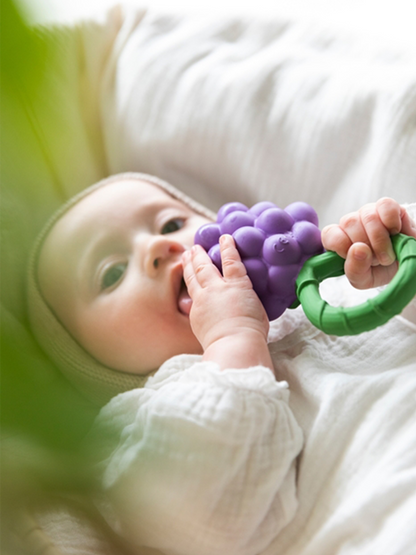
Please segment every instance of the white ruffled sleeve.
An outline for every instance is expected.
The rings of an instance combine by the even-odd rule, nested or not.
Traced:
[[[105,459],[101,464],[106,503],[106,517],[117,532],[137,546],[142,545],[158,549],[167,554],[194,555],[258,555],[292,518],[297,506],[295,486],[296,458],[302,447],[302,433],[288,405],[289,390],[286,382],[277,382],[271,371],[265,367],[220,371],[216,364],[203,362],[198,356],[181,355],[166,362],[143,388],[124,393],[116,397],[101,411],[98,422],[107,426],[116,435],[116,443],[107,448]]]

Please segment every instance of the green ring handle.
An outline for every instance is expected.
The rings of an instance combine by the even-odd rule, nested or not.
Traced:
[[[319,283],[327,278],[339,276],[344,274],[344,264],[345,260],[334,252],[328,252],[311,257],[304,265],[296,281],[296,294],[308,319],[318,328],[330,335],[355,335],[375,328],[386,323],[390,319],[401,312],[416,294],[416,240],[412,237],[401,234],[390,237],[399,265],[398,271],[390,283],[376,296],[357,306],[345,308],[332,306],[322,299],[319,293]]]

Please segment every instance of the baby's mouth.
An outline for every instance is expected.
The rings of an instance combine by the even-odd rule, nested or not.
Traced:
[[[190,312],[192,304],[192,300],[189,295],[187,289],[184,279],[182,277],[178,299],[178,307],[180,312],[188,316]]]

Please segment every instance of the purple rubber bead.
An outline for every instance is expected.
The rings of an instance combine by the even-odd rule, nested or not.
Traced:
[[[294,264],[296,265],[280,266],[270,266],[268,273],[268,290],[279,298],[290,298],[296,295],[296,279],[302,266],[301,264]]]
[[[241,203],[237,202],[231,202],[223,205],[219,210],[217,214],[217,223],[221,223],[226,216],[232,212],[237,211],[243,212],[247,212],[249,208],[245,205]]]
[[[269,201],[261,201],[252,206],[248,211],[258,217],[261,213],[270,208],[276,208],[275,204]]]
[[[214,245],[218,243],[220,235],[221,235],[219,225],[214,223],[208,223],[200,227],[196,232],[194,242],[200,245],[207,251]]]
[[[267,314],[269,321],[274,320],[281,316],[288,307],[289,306],[286,301],[276,296],[269,294],[260,296],[260,299],[264,307]]]
[[[221,234],[227,233],[232,235],[254,289],[264,306],[270,320],[277,318],[296,300],[296,279],[305,260],[312,255],[323,252],[317,214],[313,208],[302,202],[291,203],[284,211],[272,203],[267,201],[258,203],[249,210],[245,205],[237,202],[225,204],[219,211],[217,222],[204,225],[196,232],[195,241],[204,247],[218,269],[222,270],[219,240]]]
[[[289,214],[280,208],[274,207],[263,211],[255,221],[255,226],[261,229],[269,235],[283,233],[290,231],[295,221]]]
[[[236,245],[241,257],[256,257],[261,253],[265,236],[262,231],[251,226],[245,226],[238,229],[233,233],[233,237],[235,241]]]
[[[248,276],[252,282],[253,288],[259,297],[263,293],[265,293],[267,288],[268,272],[268,268],[264,262],[258,258],[247,258],[243,260]]]
[[[323,249],[321,237],[321,233],[318,227],[309,221],[300,221],[295,223],[292,229],[293,235],[294,237],[301,247],[304,254],[309,255],[320,253]]]
[[[291,236],[287,234],[278,234],[268,237],[265,241],[263,247],[263,256],[266,262],[273,265],[285,265],[296,264],[301,260],[302,254],[301,248],[295,239]]]
[[[221,272],[222,270],[222,264],[221,259],[220,248],[219,244],[215,245],[209,249],[208,254],[210,257],[212,261]]]
[[[299,221],[306,220],[312,223],[317,226],[319,222],[318,220],[318,216],[315,210],[307,203],[298,201],[291,204],[286,207],[285,210],[288,214],[290,214],[295,221]]]
[[[238,229],[245,226],[253,226],[255,218],[254,215],[247,212],[238,211],[234,211],[225,216],[220,225],[221,234],[232,234]]]

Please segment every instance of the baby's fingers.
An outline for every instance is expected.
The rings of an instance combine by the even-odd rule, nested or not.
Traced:
[[[220,245],[222,268],[223,275],[225,279],[233,279],[244,278],[247,274],[244,264],[242,262],[234,241],[231,235],[225,235],[220,236]]]
[[[395,259],[395,255],[390,238],[391,234],[397,233],[397,229],[400,229],[399,205],[391,199],[381,199],[375,206],[371,205],[367,205],[360,209],[360,214],[368,239],[368,243],[371,247],[375,257],[380,264],[387,266],[393,263]]]
[[[184,253],[182,258],[183,260],[184,272],[183,276],[191,297],[193,292],[199,287],[204,287],[214,279],[220,277],[219,271],[214,265],[204,249],[198,245],[194,245],[191,250]]]
[[[372,269],[372,262],[373,258],[371,249],[366,243],[355,243],[350,249],[346,258],[344,269],[347,277],[351,284],[358,289],[366,289],[374,287]]]
[[[183,276],[189,295],[193,298],[196,292],[199,287],[199,285],[196,279],[195,273],[193,267],[191,250],[187,250],[182,254]]]
[[[416,238],[416,223],[409,215],[404,207],[400,205],[400,224],[401,226],[399,230],[400,233]]]
[[[379,217],[383,225],[386,229],[390,235],[394,235],[400,232],[402,228],[402,223],[401,218],[406,211],[393,199],[385,197],[380,199],[376,202],[376,210]]]
[[[358,289],[367,289],[383,285],[390,282],[397,270],[397,262],[386,267],[379,265],[374,267],[372,263],[373,257],[371,249],[366,243],[355,243],[350,249],[347,256],[344,267],[346,275],[352,285]]]
[[[335,224],[331,224],[323,228],[321,233],[322,241],[323,245],[326,250],[336,252],[340,256],[345,259],[346,259],[348,251],[352,244],[351,240],[347,234],[339,225]]]

